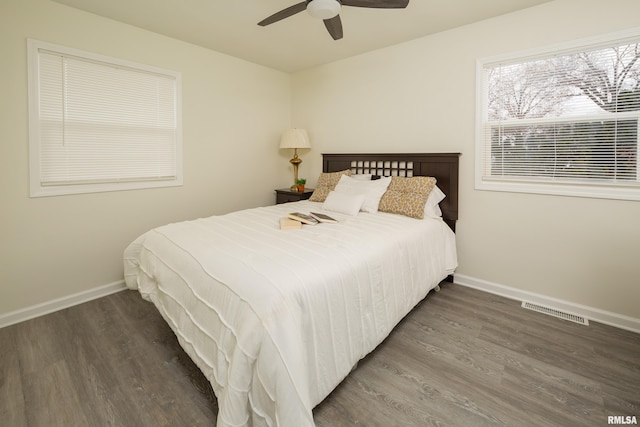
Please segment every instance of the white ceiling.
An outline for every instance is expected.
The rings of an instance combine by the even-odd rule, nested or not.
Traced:
[[[327,32],[323,23],[304,12],[265,27],[258,26],[257,22],[283,9],[299,2],[301,0],[53,0],[53,1],[174,38],[286,72],[294,72],[467,24],[544,3],[551,0],[411,0],[406,9],[371,9],[344,6],[340,14],[344,30],[344,38],[335,42]]]

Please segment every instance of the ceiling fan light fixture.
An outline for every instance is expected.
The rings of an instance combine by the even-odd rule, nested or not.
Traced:
[[[325,20],[333,18],[339,14],[341,7],[340,1],[335,0],[311,0],[307,5],[307,11],[312,17]]]

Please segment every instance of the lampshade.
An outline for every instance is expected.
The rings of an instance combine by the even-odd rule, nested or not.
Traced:
[[[310,143],[308,135],[305,129],[286,129],[281,137],[280,146],[281,149],[288,148],[311,148]]]
[[[335,0],[314,0],[307,4],[306,10],[312,17],[320,19],[329,19],[334,17],[339,14],[341,7],[340,2]]]

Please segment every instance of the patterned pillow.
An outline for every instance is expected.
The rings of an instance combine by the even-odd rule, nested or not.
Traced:
[[[436,184],[436,179],[432,177],[398,177],[394,176],[385,193],[380,200],[379,211],[403,215],[414,218],[420,219],[424,218],[425,205],[429,195]]]
[[[351,170],[344,170],[339,172],[327,173],[321,173],[317,182],[316,188],[315,190],[309,199],[309,201],[320,202],[324,202],[330,192],[334,190],[342,175],[352,176]]]

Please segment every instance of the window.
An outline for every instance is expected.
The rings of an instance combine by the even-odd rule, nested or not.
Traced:
[[[30,165],[30,193],[31,197],[182,185],[182,160],[180,106],[181,77],[179,73],[93,54],[33,40],[28,40],[29,63]]]
[[[636,200],[640,200],[640,159],[638,155],[640,116],[640,29],[607,37],[588,40],[534,52],[479,60],[477,68],[476,188],[480,189]]]

